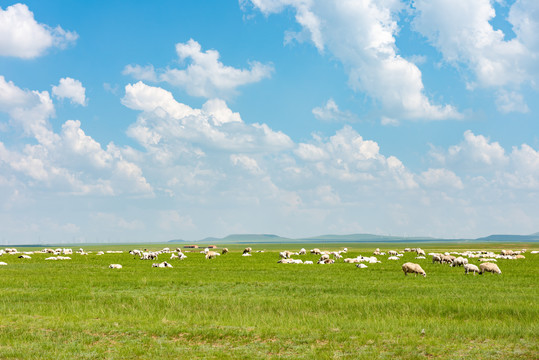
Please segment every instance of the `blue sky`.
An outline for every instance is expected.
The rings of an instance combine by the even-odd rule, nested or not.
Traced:
[[[341,1],[319,0],[242,0],[238,1],[91,1],[29,1],[22,3],[0,2],[0,243],[57,243],[192,240],[235,233],[270,233],[293,237],[333,234],[367,233],[467,238],[499,233],[529,234],[539,230],[539,124],[538,120],[539,40],[539,4],[532,0],[503,1],[389,0]]]

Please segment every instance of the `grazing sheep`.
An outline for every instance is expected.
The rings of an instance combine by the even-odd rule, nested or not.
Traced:
[[[345,258],[344,261],[346,263],[358,263],[359,261],[359,259],[357,258]]]
[[[392,256],[388,257],[388,260],[399,260],[399,257],[395,256]]]
[[[519,254],[518,256],[517,254],[515,258],[518,259],[523,259],[526,257],[523,255]]]
[[[58,260],[57,257],[47,257],[49,258],[45,258],[45,260]]]
[[[355,265],[357,266],[355,267],[360,268],[367,268],[368,266],[362,263],[360,263]]]
[[[306,249],[304,248],[302,248],[299,252],[298,254],[301,255],[306,255]]]
[[[316,263],[319,264],[331,264],[335,263],[335,260],[334,259],[330,259],[328,258],[323,260],[321,259]]]
[[[228,248],[224,248],[223,247],[222,252],[223,255],[229,252]]]
[[[292,256],[292,252],[288,251],[284,251],[279,253],[280,257],[284,259],[288,259]]]
[[[312,265],[313,263],[313,261],[306,261],[302,264],[308,264]]]
[[[96,253],[96,255],[104,255],[104,252],[102,251],[98,251],[100,252]]]
[[[251,253],[252,249],[251,247],[248,247],[244,249],[243,254]]]
[[[479,269],[476,265],[472,264],[464,264],[465,274],[467,274],[472,271],[475,277],[476,273],[479,273],[480,270]]]
[[[30,259],[31,259],[31,257],[27,255],[21,255],[17,258]]]
[[[419,248],[417,248],[416,251],[417,255],[420,256],[424,256],[426,255],[424,250],[423,250]]]
[[[329,259],[329,255],[327,254],[325,254],[321,256],[318,262],[321,263],[319,262],[324,261],[328,259]]]
[[[216,252],[212,251],[208,251],[205,256],[206,259],[213,259],[220,255]]]
[[[122,265],[120,264],[110,264],[109,267],[111,269],[121,269],[122,267]]]
[[[373,253],[373,255],[381,255],[380,249],[378,247]]]
[[[173,260],[174,259],[178,259],[179,257],[179,256],[173,253],[172,252],[170,259]]]
[[[315,248],[311,250],[310,251],[311,254],[320,255],[321,253],[320,249],[316,248]]]
[[[154,263],[153,262],[152,267],[167,268],[173,268],[173,266],[165,261],[161,263]]]
[[[407,273],[414,273],[416,277],[418,275],[416,274],[420,274],[425,277],[426,277],[426,274],[419,264],[411,263],[412,262],[408,262],[402,265],[402,269],[406,277]]]
[[[485,272],[489,272],[497,274],[501,274],[501,271],[497,265],[493,263],[486,262],[481,264],[480,264],[479,268],[480,268],[479,274],[482,275],[484,271]]]
[[[4,262],[0,262],[0,266],[5,266],[8,264]]]
[[[388,254],[391,256],[397,256],[398,252],[394,250],[390,250],[389,252],[388,250]]]
[[[241,255],[245,257],[249,256],[249,257],[253,255],[249,253],[245,253]]]
[[[449,255],[448,255],[444,255],[443,254],[441,263],[443,264],[445,263],[452,264],[453,260],[457,257]]]
[[[415,257],[415,259],[426,259],[426,257],[424,256],[419,256]]]
[[[466,264],[468,264],[468,259],[462,257],[458,257],[456,258],[455,258],[450,266],[453,267],[462,266]]]
[[[437,262],[441,264],[442,264],[442,255],[440,254],[433,254],[432,257],[432,262],[433,264]]]

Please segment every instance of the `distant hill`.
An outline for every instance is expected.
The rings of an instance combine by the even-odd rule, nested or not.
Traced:
[[[284,243],[297,242],[297,240],[288,238],[281,237],[277,235],[269,234],[232,234],[222,238],[209,237],[195,242],[198,243],[208,244],[225,243],[229,244],[236,243],[277,243],[282,242]],[[168,242],[181,242],[176,240],[172,240]]]
[[[216,244],[234,244],[269,243],[322,243],[371,242],[406,242],[410,243],[419,242],[449,242],[453,241],[466,242],[530,242],[539,241],[539,233],[528,235],[492,235],[485,237],[474,239],[450,239],[427,237],[412,237],[366,234],[353,234],[339,235],[331,234],[302,238],[287,238],[272,234],[232,234],[222,238],[210,237],[197,241],[175,240],[170,240],[169,243],[194,243],[207,245]]]
[[[483,241],[487,242],[492,241],[515,242],[528,242],[539,241],[539,233],[533,233],[535,234],[527,235],[491,235],[489,236],[476,239],[478,241]]]
[[[383,235],[365,234],[352,234],[348,235],[324,235],[306,238],[300,239],[307,242],[319,242],[323,241],[332,242],[376,242],[399,241],[412,241],[417,240],[421,241],[432,240],[437,240],[429,237],[412,237],[390,236]]]

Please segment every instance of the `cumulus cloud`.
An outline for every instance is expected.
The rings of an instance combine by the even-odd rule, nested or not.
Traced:
[[[375,187],[379,186],[382,182],[387,186],[395,188],[413,188],[418,187],[412,174],[407,170],[399,159],[393,156],[386,157],[379,152],[379,146],[375,141],[365,139],[349,126],[346,126],[327,139],[323,139],[315,136],[312,143],[300,143],[294,151],[295,155],[304,162],[310,173],[317,173],[323,176],[346,182],[370,184]]]
[[[289,137],[281,132],[272,130],[265,124],[247,124],[243,122],[239,114],[231,111],[223,100],[215,99],[210,99],[199,109],[194,109],[175,100],[170,92],[158,87],[153,87],[140,82],[125,86],[126,93],[121,103],[134,110],[142,110],[143,114],[138,118],[137,122],[130,126],[128,134],[145,146],[150,148],[158,144],[176,148],[175,153],[188,152],[201,154],[199,147],[209,150],[253,152],[262,151],[278,151],[291,148],[293,143]]]
[[[530,189],[539,190],[539,152],[527,144],[523,144],[519,147],[515,146],[511,151],[506,151],[499,143],[481,135],[476,135],[468,129],[464,134],[464,140],[458,144],[450,146],[447,150],[439,149],[432,150],[431,154],[437,163],[442,165],[447,169],[442,173],[449,179],[454,178],[448,171],[460,174],[459,178],[466,179],[470,184],[478,187],[483,191],[488,188],[501,192],[505,192],[511,189]],[[431,184],[435,174],[442,170],[430,171],[422,174],[423,183],[427,185]],[[454,179],[457,184],[458,180]]]
[[[539,4],[532,0],[517,0],[511,6],[507,20],[511,25],[516,37],[509,39],[501,29],[494,29],[490,22],[496,15],[493,2],[489,0],[483,0],[471,2],[464,0],[453,1],[439,0],[433,1],[415,0],[416,15],[413,21],[415,29],[428,38],[431,43],[438,49],[448,63],[471,70],[473,79],[468,88],[478,86],[488,88],[499,88],[503,87],[518,88],[524,84],[536,85],[539,74],[539,68],[535,60],[539,55]],[[514,91],[498,93],[497,107],[501,112],[525,112],[527,108],[521,96]],[[502,1],[500,6],[507,6]]]
[[[151,64],[146,66],[134,65],[127,65],[122,72],[123,75],[130,75],[134,78],[138,80],[148,81],[153,82],[157,82],[157,76],[154,68]]]
[[[52,94],[59,99],[67,98],[73,103],[85,106],[87,105],[87,99],[85,95],[86,90],[82,85],[82,83],[78,80],[67,77],[60,79],[59,86],[52,86]]]
[[[176,43],[176,52],[181,63],[186,63],[187,67],[183,69],[168,68],[155,70],[153,65],[142,66],[138,65],[128,65],[123,69],[123,74],[132,76],[137,80],[165,82],[183,89],[192,96],[211,98],[217,97],[228,98],[235,94],[238,87],[258,82],[271,76],[274,69],[272,65],[253,61],[249,63],[249,69],[239,69],[225,65],[219,60],[221,54],[216,50],[209,50],[203,51],[201,45],[196,41],[191,39],[185,43]]]
[[[309,35],[319,51],[328,50],[344,65],[349,77],[349,85],[355,90],[364,92],[381,105],[385,114],[391,117],[398,115],[403,118],[433,120],[460,118],[461,114],[452,105],[436,105],[426,97],[420,71],[416,65],[400,56],[397,52],[395,36],[398,31],[396,18],[403,5],[398,1],[375,1],[371,0],[358,2],[321,0],[317,1],[305,0],[252,0],[252,5],[266,15],[283,11],[287,7],[291,7],[296,13],[296,20]]]
[[[59,26],[52,28],[47,25],[38,23],[34,18],[34,14],[30,11],[26,5],[18,3],[8,7],[4,10],[0,8],[0,56],[8,56],[28,59],[37,57],[43,55],[50,47],[64,48],[77,40],[78,34],[75,32],[66,31]]]
[[[31,139],[22,149],[10,149],[5,144],[0,142],[0,161],[6,168],[7,173],[21,175],[29,180],[32,187],[45,188],[63,193],[82,194],[102,194],[106,195],[129,194],[152,195],[152,188],[147,182],[138,166],[125,160],[112,143],[105,149],[82,130],[80,121],[70,120],[63,123],[61,133],[55,133],[48,119],[54,114],[54,107],[47,91],[35,91],[24,90],[0,76],[0,111],[7,113],[11,125],[7,130],[22,134]]]
[[[338,106],[334,100],[330,98],[327,102],[323,107],[315,107],[312,111],[313,115],[318,119],[324,121],[350,122],[354,122],[358,120],[356,115],[349,111],[344,111],[340,110]]]
[[[522,95],[514,91],[507,91],[502,89],[497,93],[496,106],[499,112],[506,113],[517,112],[524,113],[528,113],[529,109]]]
[[[450,189],[452,188],[461,189],[464,187],[461,179],[453,172],[449,170],[441,168],[436,169],[429,169],[426,171],[421,173],[420,180],[424,185],[428,187],[432,187],[442,189]]]

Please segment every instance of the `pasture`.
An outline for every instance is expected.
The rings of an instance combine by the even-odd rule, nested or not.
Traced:
[[[502,248],[517,250],[527,248],[526,259],[497,261],[503,274],[465,275],[463,269],[432,263],[431,258],[415,260],[416,253],[406,253],[397,261],[388,261],[387,256],[377,256],[381,262],[362,270],[340,260],[330,265],[316,265],[319,256],[309,254],[293,258],[314,261],[314,265],[278,264],[279,251],[319,248],[325,250],[350,249],[344,257],[370,256],[375,248],[400,250],[412,244],[254,244],[252,257],[241,257],[241,245],[229,245],[230,253],[208,261],[198,252],[185,252],[187,260],[170,260],[170,254],[160,254],[158,261],[141,260],[127,252],[132,249],[145,247],[138,245],[84,247],[89,255],[69,254],[72,260],[46,261],[48,254],[33,254],[31,259],[19,259],[16,254],[0,256],[7,266],[0,266],[0,359],[178,359],[182,358],[231,359],[533,359],[539,358],[539,300],[538,296],[539,254],[530,254],[530,250],[538,250],[538,244],[438,244],[420,245],[426,252],[489,249],[498,253]],[[419,263],[428,277],[404,275],[400,267],[407,261]],[[125,250],[122,254],[96,255],[97,250]],[[152,268],[152,263],[165,261],[175,268]],[[152,245],[146,246],[156,250],[177,245]],[[112,263],[123,264],[123,269],[108,269]],[[21,251],[42,249],[17,248]]]

